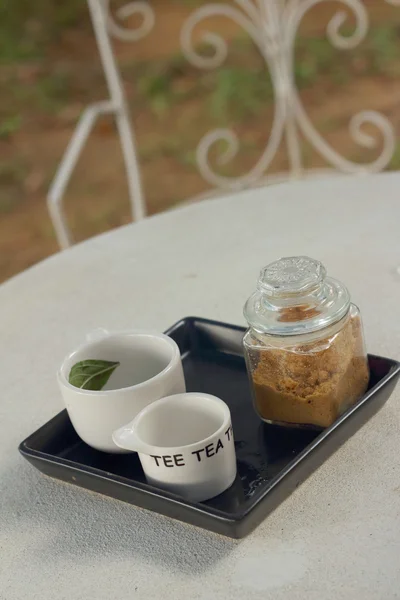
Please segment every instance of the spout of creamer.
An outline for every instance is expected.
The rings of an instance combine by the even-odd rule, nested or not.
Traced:
[[[146,443],[137,436],[135,429],[135,420],[113,432],[112,437],[115,444],[122,449],[133,451],[149,455],[157,454],[157,448]]]

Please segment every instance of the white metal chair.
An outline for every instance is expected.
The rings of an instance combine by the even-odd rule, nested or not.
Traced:
[[[315,5],[328,2],[325,0],[233,0],[232,5],[213,3],[206,4],[194,10],[182,28],[181,43],[184,54],[191,63],[201,69],[211,69],[222,65],[227,56],[228,48],[224,39],[210,30],[202,34],[202,42],[215,50],[213,55],[203,56],[193,42],[193,31],[197,25],[210,16],[225,16],[240,25],[248,34],[258,48],[270,72],[275,94],[275,112],[268,144],[257,163],[250,172],[239,177],[224,177],[215,172],[209,162],[209,151],[217,141],[224,141],[227,148],[219,160],[222,165],[228,162],[238,153],[239,141],[235,133],[228,129],[217,129],[206,134],[201,140],[197,148],[196,158],[198,167],[203,177],[215,190],[238,190],[248,187],[314,175],[324,175],[327,170],[307,171],[302,164],[300,134],[309,141],[330,166],[329,172],[334,171],[351,174],[362,174],[381,171],[389,164],[394,153],[396,140],[393,126],[384,115],[368,110],[356,114],[350,121],[350,133],[354,141],[365,148],[375,148],[378,143],[378,136],[374,137],[364,131],[363,126],[368,123],[374,125],[383,139],[382,151],[372,163],[361,165],[346,159],[327,143],[311,122],[303,105],[296,86],[294,74],[294,50],[297,31],[304,16]],[[369,24],[368,14],[362,0],[340,0],[342,4],[352,11],[357,22],[351,36],[342,36],[341,29],[347,19],[347,13],[339,10],[328,24],[327,33],[329,39],[336,48],[346,50],[356,47],[367,35]],[[289,172],[278,175],[266,175],[268,168],[276,154],[283,138],[285,138],[290,167]],[[400,0],[384,0],[392,5],[400,6]]]
[[[275,112],[268,144],[257,163],[250,172],[239,177],[225,177],[215,172],[209,163],[209,151],[216,141],[224,140],[228,148],[220,158],[220,162],[226,163],[236,155],[240,142],[233,130],[217,129],[206,134],[198,145],[196,155],[199,172],[212,188],[200,197],[209,197],[227,190],[234,190],[308,176],[325,174],[327,170],[307,171],[302,163],[300,134],[311,143],[334,171],[351,174],[362,174],[381,171],[389,164],[395,149],[395,136],[393,127],[385,116],[374,111],[363,111],[355,115],[350,122],[350,134],[359,145],[369,149],[377,146],[378,137],[366,133],[362,127],[368,123],[374,125],[383,139],[382,151],[372,163],[360,165],[343,157],[326,142],[308,118],[295,84],[294,69],[294,48],[297,31],[301,21],[310,8],[329,0],[232,0],[231,4],[207,3],[194,10],[182,27],[181,42],[183,53],[192,64],[202,69],[211,69],[222,65],[228,53],[227,44],[217,33],[204,32],[202,41],[215,49],[212,56],[202,56],[193,42],[193,29],[205,18],[217,15],[232,19],[246,31],[256,44],[270,71],[275,93]],[[133,218],[137,220],[146,216],[146,205],[142,189],[134,136],[116,61],[113,52],[110,35],[129,42],[140,39],[152,29],[155,21],[154,10],[146,0],[131,1],[116,13],[121,20],[138,13],[142,18],[141,26],[135,30],[125,29],[115,22],[110,13],[110,0],[87,0],[110,96],[109,100],[91,105],[86,108],[70,141],[48,194],[48,206],[61,249],[70,246],[72,239],[63,211],[62,203],[65,190],[83,147],[98,117],[107,113],[115,115],[126,169]],[[362,0],[339,0],[355,15],[356,23],[352,36],[342,36],[341,29],[347,18],[347,12],[338,11],[328,24],[327,35],[333,46],[343,50],[352,49],[364,39],[369,27],[368,14]],[[271,176],[266,173],[284,137],[291,167],[287,173]],[[393,5],[400,6],[400,0],[383,0]]]

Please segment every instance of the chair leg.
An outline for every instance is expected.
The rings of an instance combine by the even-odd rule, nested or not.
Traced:
[[[64,213],[62,203],[65,191],[78,160],[84,145],[92,130],[99,116],[105,114],[114,112],[115,109],[110,101],[106,101],[88,106],[83,113],[67,147],[52,183],[47,196],[48,207],[60,248],[65,249],[73,243],[72,237]]]
[[[88,0],[88,4],[98,47],[103,69],[111,100],[92,104],[85,109],[68,145],[49,190],[47,198],[48,207],[59,245],[62,250],[73,244],[71,233],[67,223],[63,209],[63,202],[64,194],[85,143],[91,132],[99,115],[114,113],[125,164],[131,209],[133,219],[138,220],[144,217],[146,213],[145,204],[142,188],[134,135],[132,129],[124,92],[113,51],[107,26],[107,3],[103,0]]]
[[[103,69],[111,99],[116,107],[116,121],[125,163],[130,197],[132,216],[136,221],[145,216],[146,212],[136,151],[136,146],[122,83],[111,44],[107,18],[108,0],[88,0],[88,3]]]
[[[146,207],[142,188],[140,171],[136,153],[136,146],[128,110],[124,108],[118,110],[116,114],[116,123],[119,134],[125,165],[132,215],[135,221],[143,219],[146,215]]]

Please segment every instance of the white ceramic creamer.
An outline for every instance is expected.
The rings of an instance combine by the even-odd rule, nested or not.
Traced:
[[[233,484],[236,476],[236,460],[230,412],[228,407],[221,399],[207,394],[197,393],[186,393],[167,397],[157,401],[148,406],[130,423],[114,432],[113,437],[115,443],[126,450],[137,451],[148,482],[153,485],[172,492],[194,502],[201,502],[220,494]]]

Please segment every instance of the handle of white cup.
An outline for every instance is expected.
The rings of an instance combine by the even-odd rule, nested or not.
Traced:
[[[146,443],[139,438],[136,433],[131,423],[124,426],[113,432],[112,437],[115,444],[121,448],[132,451],[149,455],[153,455],[157,454],[157,448]]]

